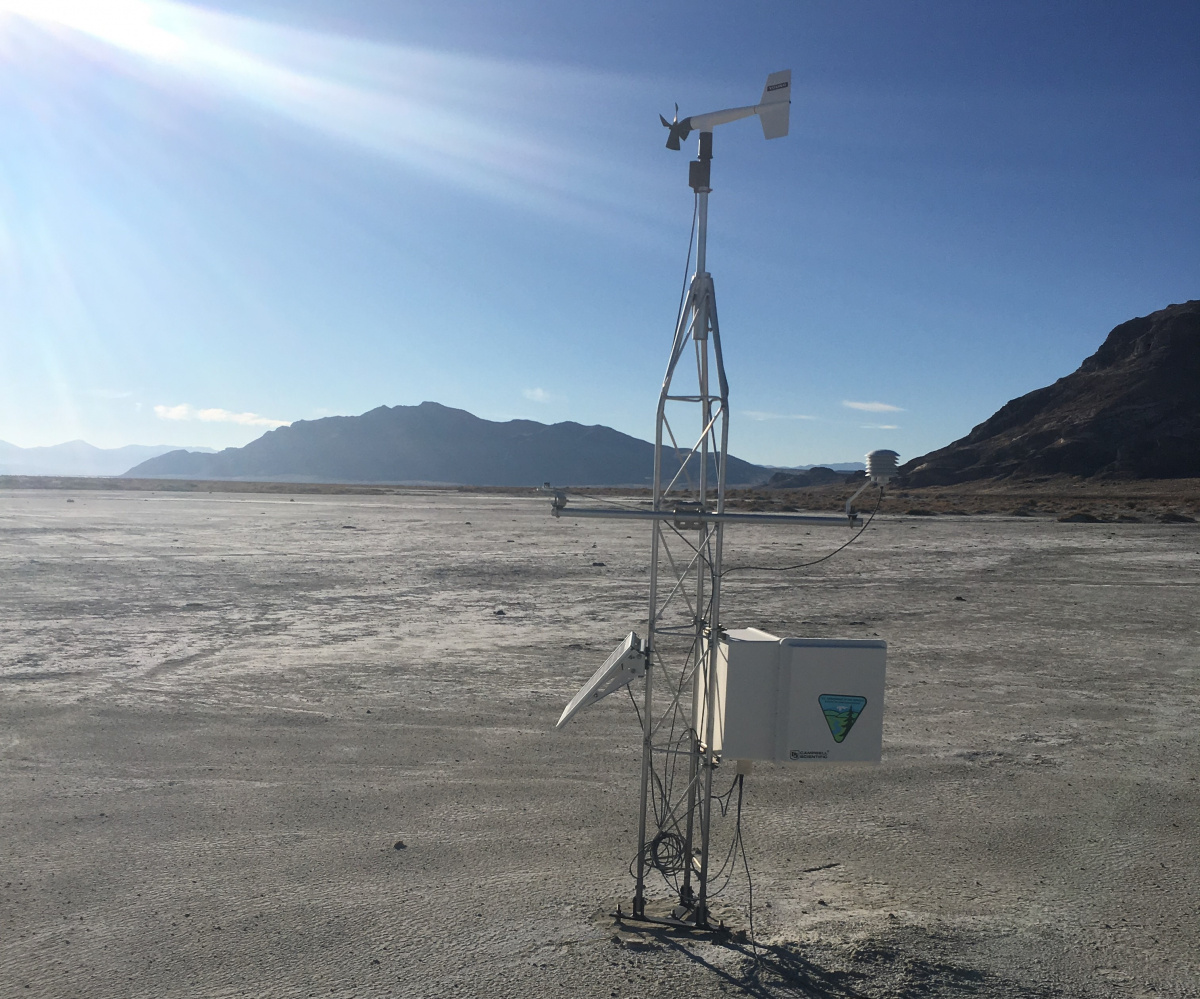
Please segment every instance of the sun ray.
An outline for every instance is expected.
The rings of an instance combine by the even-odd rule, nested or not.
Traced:
[[[629,91],[631,80],[569,68],[538,66],[329,35],[201,9],[173,0],[0,0],[0,11],[39,24],[60,40],[73,33],[107,49],[108,57],[118,56],[159,85],[171,76],[180,84],[208,89],[268,111],[279,118],[475,192],[550,210],[611,221],[637,183],[629,169],[601,159],[581,143],[570,119],[577,107],[594,104],[597,92]]]

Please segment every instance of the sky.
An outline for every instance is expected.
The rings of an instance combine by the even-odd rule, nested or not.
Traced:
[[[683,280],[694,199],[686,178],[696,136],[672,153],[658,119],[756,103],[769,71],[793,70],[790,135],[766,142],[754,118],[716,129],[707,264],[716,286],[731,402],[730,452],[772,466],[854,460],[881,446],[912,458],[963,436],[1005,402],[1072,372],[1118,323],[1200,295],[1200,9],[1191,3],[792,0],[731,2],[296,0],[0,0],[0,439],[28,448],[81,438],[98,445],[240,446],[281,424],[432,400],[489,418],[604,424],[649,440]]]

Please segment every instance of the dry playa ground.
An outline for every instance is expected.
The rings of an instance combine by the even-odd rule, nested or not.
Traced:
[[[1200,996],[1200,653],[1200,525],[1140,523],[1065,524],[1048,518],[882,516],[843,554],[799,574],[738,573],[727,580],[723,623],[800,636],[881,637],[890,643],[883,765],[869,769],[757,767],[746,783],[743,824],[753,891],[753,942],[745,871],[738,869],[717,904],[733,935],[693,938],[618,926],[609,913],[630,898],[639,738],[628,697],[612,697],[556,733],[561,707],[646,610],[647,525],[550,518],[542,500],[414,490],[374,496],[11,490],[0,495],[0,995],[5,997],[346,996]],[[795,562],[837,546],[845,529],[735,527],[727,531],[727,565]]]

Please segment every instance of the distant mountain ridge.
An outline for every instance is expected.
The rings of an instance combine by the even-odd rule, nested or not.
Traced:
[[[865,466],[850,470],[841,470],[828,466],[813,466],[808,468],[792,472],[777,472],[771,476],[766,485],[771,488],[809,488],[827,485],[840,484],[865,479]]]
[[[76,440],[56,445],[24,448],[0,440],[0,475],[95,476],[119,476],[132,465],[162,454],[178,450],[180,445],[129,445],[117,448],[98,448],[82,440]]]
[[[763,466],[767,471],[778,474],[796,474],[821,469],[844,473],[851,473],[865,470],[865,462],[818,463],[796,466]]]
[[[432,401],[415,406],[382,406],[358,416],[342,416],[297,422],[271,431],[242,448],[230,448],[211,455],[177,451],[146,460],[125,472],[126,477],[215,479],[257,481],[532,486],[548,481],[561,486],[650,485],[653,473],[653,444],[605,427],[566,422],[549,425],[527,420],[492,422]],[[756,484],[767,480],[771,470],[730,456],[726,478],[730,485]],[[679,466],[672,461],[664,473],[672,476]]]
[[[1118,325],[1075,372],[1048,385],[1011,401],[963,438],[900,467],[908,486],[947,485],[984,478],[1023,477],[1061,474],[1084,477],[1157,478],[1200,477],[1200,301],[1191,300]]]

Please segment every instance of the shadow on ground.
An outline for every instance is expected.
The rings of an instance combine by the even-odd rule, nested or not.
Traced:
[[[671,952],[714,975],[724,992],[767,999],[802,997],[809,999],[916,999],[920,997],[992,996],[1010,999],[1044,999],[1063,994],[1053,989],[1032,986],[953,962],[918,956],[900,945],[876,942],[816,949],[791,943],[765,945],[748,942],[743,935],[713,937],[711,942],[736,960],[717,963],[686,944],[695,941],[666,929],[643,930],[642,943],[625,946]]]

